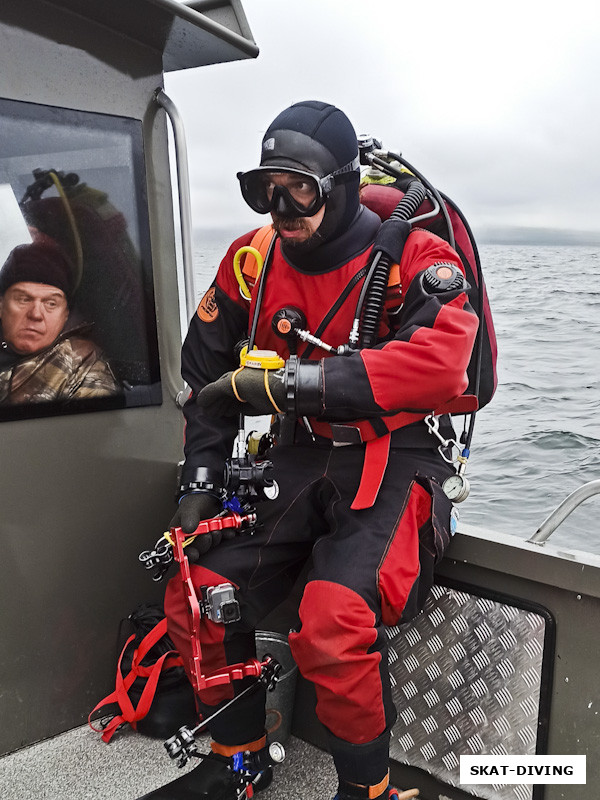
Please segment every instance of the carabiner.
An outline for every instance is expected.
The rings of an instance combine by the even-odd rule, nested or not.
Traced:
[[[440,444],[437,449],[441,456],[447,463],[454,464],[459,458],[448,457],[443,451],[449,448],[456,448],[460,454],[461,448],[460,443],[455,439],[445,439],[441,434],[439,430],[439,418],[431,414],[424,418],[424,422],[428,429],[430,434],[434,435],[440,442]]]

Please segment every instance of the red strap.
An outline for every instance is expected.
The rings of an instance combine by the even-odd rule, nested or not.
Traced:
[[[335,425],[336,432],[345,428],[354,429],[359,432],[360,437],[357,441],[351,443],[366,442],[379,437],[379,434],[375,431],[369,419],[361,419],[346,423],[339,423]],[[309,418],[310,425],[314,432],[323,437],[336,440],[336,435],[331,423],[322,421],[314,418]]]
[[[250,246],[256,248],[260,253],[264,262],[272,240],[275,235],[275,231],[271,223],[257,230],[250,243]],[[245,253],[242,262],[242,273],[250,290],[254,287],[257,279],[258,265],[255,257],[250,253]]]
[[[164,663],[168,654],[163,654],[152,667],[152,671],[145,685],[136,708],[132,703],[127,692],[136,676],[132,671],[123,679],[120,668],[120,664],[117,672],[116,689],[107,699],[113,698],[118,702],[122,713],[112,718],[102,733],[102,741],[110,742],[118,727],[124,723],[128,723],[136,730],[137,721],[146,716],[150,708],[156,692],[157,685]]]
[[[128,638],[120,654],[117,666],[115,690],[98,703],[88,716],[88,725],[97,732],[101,731],[94,727],[91,720],[92,715],[103,706],[117,702],[122,713],[114,716],[102,732],[102,740],[109,743],[120,724],[129,722],[135,730],[137,721],[146,716],[152,704],[161,672],[166,669],[183,664],[182,658],[173,651],[166,652],[152,665],[144,666],[140,663],[150,650],[167,633],[167,623],[166,618],[157,623],[143,639],[133,653],[131,669],[125,678],[122,672],[122,661],[126,650],[136,636],[134,634]],[[136,679],[141,676],[147,678],[138,705],[134,707],[127,693]]]
[[[477,396],[468,394],[465,394],[444,404],[435,410],[434,415],[439,416],[445,414],[456,414],[460,415],[470,413],[479,409],[479,405]]]
[[[391,435],[387,435],[368,441],[365,446],[365,455],[360,484],[358,490],[351,506],[351,510],[359,510],[369,508],[374,504],[386,470],[389,454]]]
[[[135,651],[140,654],[138,661],[141,661],[160,639],[167,634],[167,621],[166,617],[158,622],[144,637]]]
[[[133,653],[131,670],[138,677],[149,677],[154,671],[155,665],[145,666],[141,663],[150,651],[163,637],[167,635],[167,619],[163,617],[142,640],[139,645]],[[168,658],[162,660],[164,670],[177,666],[183,666],[183,660],[180,655],[174,651],[170,651],[166,654]]]

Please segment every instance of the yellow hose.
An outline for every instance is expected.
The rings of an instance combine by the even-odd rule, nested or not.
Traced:
[[[164,539],[173,547],[175,546],[175,542],[171,536],[170,532],[164,532],[163,535]],[[196,536],[189,537],[184,540],[182,544],[183,548],[187,547],[191,543],[197,538],[197,534]]]
[[[76,264],[75,287],[76,289],[81,282],[83,271],[83,257],[82,246],[76,223],[70,204],[58,177],[55,172],[51,171],[49,173],[63,203],[71,228],[73,236],[76,254]]]
[[[233,267],[236,278],[240,287],[240,292],[245,299],[250,300],[251,298],[251,293],[243,276],[240,265],[241,257],[246,253],[253,255],[257,263],[257,269],[256,280],[257,282],[263,267],[263,258],[260,252],[255,248],[251,246],[243,246],[235,254],[233,263]]]

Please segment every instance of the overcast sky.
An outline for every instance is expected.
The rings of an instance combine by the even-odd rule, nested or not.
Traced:
[[[510,0],[493,4],[480,0],[432,0],[408,3],[402,0],[242,0],[259,51],[259,58],[168,74],[165,89],[179,109],[186,124],[195,226],[247,228],[263,222],[243,204],[235,174],[258,165],[262,133],[280,110],[299,100],[316,99],[334,103],[347,113],[359,133],[372,133],[390,149],[399,151],[460,206],[475,228],[500,225],[535,226],[600,231],[600,7],[596,1]]]

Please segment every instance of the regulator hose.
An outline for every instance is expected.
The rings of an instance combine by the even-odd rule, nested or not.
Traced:
[[[438,203],[447,228],[448,241],[453,249],[455,247],[454,232],[447,208],[440,192],[428,181],[424,175],[420,172],[400,154],[387,151],[387,157],[396,161],[401,164],[411,173],[418,178],[431,193]],[[372,163],[388,174],[397,178],[401,177],[402,173],[394,167],[394,165],[373,154]]]
[[[357,306],[356,316],[360,318],[359,339],[358,343],[360,348],[367,348],[372,347],[376,344],[378,331],[387,289],[392,261],[391,257],[377,247],[376,238],[371,262]],[[405,194],[391,214],[390,219],[409,221],[426,198],[426,189],[420,181],[416,179],[409,184]]]

